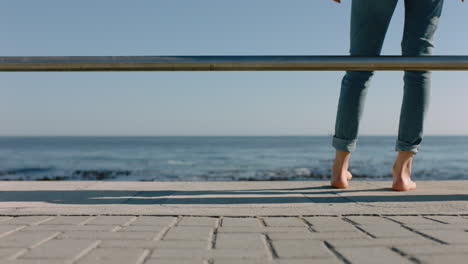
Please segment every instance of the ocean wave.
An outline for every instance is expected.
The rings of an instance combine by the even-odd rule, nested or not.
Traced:
[[[42,168],[24,167],[26,168],[21,168],[4,170],[0,170],[0,174],[1,180],[45,180],[43,181],[52,180],[101,180],[114,179],[131,175],[133,171],[127,170],[79,170],[65,171],[57,170],[53,168]]]
[[[332,177],[330,173],[325,173],[323,169],[294,168],[280,168],[282,169],[264,170],[257,171],[254,177],[241,177],[236,180],[243,181],[287,181],[310,180],[328,180]],[[371,175],[354,173],[350,171],[353,175],[353,178],[362,179],[386,179],[391,178],[391,175]]]
[[[243,169],[239,168],[209,169],[198,171],[187,170],[183,173],[179,173],[175,171],[147,170],[94,169],[62,170],[46,167],[42,168],[38,167],[27,167],[23,168],[0,170],[0,180],[26,180],[49,181],[84,180],[123,180],[146,181],[272,181],[327,180],[331,178],[330,172],[328,168],[308,168],[304,167],[290,168],[262,169]],[[459,179],[467,178],[466,173],[456,171],[452,171],[448,177],[444,171],[431,169],[413,170],[413,178],[416,180],[436,180]],[[393,176],[389,173],[385,174],[368,174],[350,169],[354,179],[369,180],[391,180]],[[445,174],[445,178],[439,177]]]
[[[72,174],[72,178],[77,178],[81,180],[96,180],[115,179],[119,177],[132,175],[130,174],[133,173],[129,170],[74,170]]]
[[[48,172],[54,169],[53,167],[23,167],[25,168],[20,168],[10,169],[0,170],[0,176],[16,175],[21,174],[28,174],[41,173]]]
[[[168,160],[167,163],[171,165],[176,165],[189,166],[193,165],[193,163],[182,160]]]

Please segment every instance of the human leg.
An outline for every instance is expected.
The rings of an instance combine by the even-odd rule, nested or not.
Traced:
[[[359,125],[363,111],[365,99],[371,78],[375,72],[371,71],[347,71],[341,82],[341,88],[335,125],[335,133],[332,140],[332,144],[336,151],[336,155],[332,175],[332,186],[339,188],[346,188],[348,180],[352,177],[348,170],[349,160],[349,153],[353,152],[356,147]],[[351,14],[350,45],[350,56],[376,56],[380,55],[382,47],[387,30],[398,0],[374,1],[376,0],[353,0]]]
[[[430,96],[431,82],[431,73],[428,71],[405,71],[404,76],[404,93],[401,107],[398,138],[395,147],[398,154],[393,167],[393,184],[392,188],[397,191],[404,191],[415,189],[416,185],[411,179],[411,170],[413,157],[419,150],[423,135],[424,122],[428,108]],[[405,25],[402,43],[402,56],[423,56],[432,54],[433,46],[433,37],[435,33],[442,10],[443,0],[405,0]]]
[[[431,85],[431,71],[405,71],[404,76],[404,93],[401,107],[398,138],[395,147],[395,151],[409,151],[415,154],[418,152],[420,144],[422,140],[424,120],[428,109]],[[405,25],[402,43],[402,56],[423,56],[432,54],[433,46],[433,37],[437,27],[440,15],[442,10],[443,0],[405,0]]]

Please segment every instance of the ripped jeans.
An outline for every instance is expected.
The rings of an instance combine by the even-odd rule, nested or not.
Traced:
[[[350,56],[379,56],[387,30],[398,0],[352,0],[350,40]],[[410,151],[414,153],[418,152],[422,139],[424,122],[429,103],[431,83],[431,73],[427,71],[404,71],[404,92],[400,115],[398,138],[395,145],[395,151]],[[351,153],[356,147],[359,126],[370,81],[374,71],[347,71],[342,80],[335,126],[335,133],[332,140],[332,144],[335,149]],[[431,55],[433,47],[433,37],[436,30],[442,10],[444,0],[405,0],[405,21],[403,38],[401,44],[402,56],[418,56]]]

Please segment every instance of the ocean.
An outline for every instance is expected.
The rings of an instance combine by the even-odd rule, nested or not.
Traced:
[[[334,150],[331,145],[331,136],[182,136],[154,137],[0,137],[0,180],[94,180],[117,181],[214,181],[297,180],[324,180],[329,179],[334,156]],[[425,136],[418,154],[414,156],[413,175],[414,180],[439,180],[468,179],[468,136]],[[392,167],[396,154],[394,147],[396,136],[359,136],[357,150],[352,154],[350,170],[356,180],[390,180]]]

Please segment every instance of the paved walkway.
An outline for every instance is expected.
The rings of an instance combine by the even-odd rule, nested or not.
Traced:
[[[205,182],[201,183],[163,182],[0,182],[0,263],[159,263],[195,263],[212,264],[235,263],[292,263],[465,263],[468,256],[468,181],[418,182],[418,190],[406,193],[391,192],[388,188],[390,182],[374,182],[354,181],[348,190],[328,189],[328,182]]]

